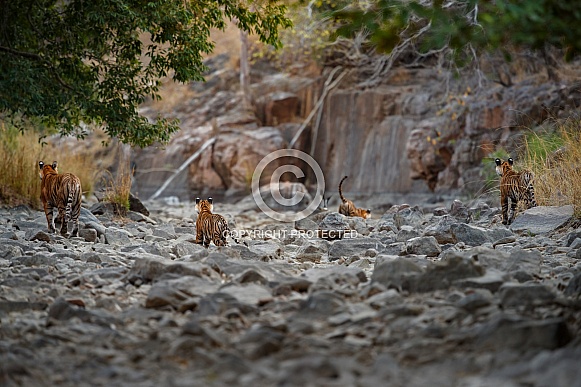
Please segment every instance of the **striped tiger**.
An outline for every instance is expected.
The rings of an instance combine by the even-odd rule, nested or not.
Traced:
[[[527,209],[533,207],[537,206],[534,193],[534,185],[533,187],[534,176],[532,172],[526,170],[516,173],[512,168],[514,161],[510,157],[506,162],[496,157],[495,161],[496,165],[496,173],[501,177],[500,182],[501,203],[502,211],[502,223],[506,225],[511,224],[514,218],[518,201],[524,201]],[[508,204],[510,198],[511,203],[510,214],[508,210]]]
[[[344,180],[348,178],[346,175],[339,183],[339,194],[342,202],[339,207],[339,213],[347,216],[360,217],[367,219],[371,217],[371,209],[365,209],[357,208],[352,201],[349,200],[344,197],[342,191],[342,184]]]
[[[58,208],[58,217],[61,222],[60,234],[64,236],[68,236],[68,223],[72,221],[73,225],[72,236],[78,236],[81,205],[82,191],[80,179],[75,175],[70,173],[58,174],[57,170],[58,164],[55,160],[52,165],[46,165],[40,160],[39,165],[40,170],[39,174],[41,181],[41,199],[46,217],[49,231],[55,234],[56,230],[53,214],[54,207]]]
[[[240,243],[237,239],[233,237],[227,223],[226,219],[221,215],[212,213],[213,209],[213,200],[211,197],[206,200],[200,200],[200,198],[196,198],[196,205],[195,207],[198,214],[196,222],[196,244],[203,244],[207,249],[211,241],[217,246],[227,246],[226,238],[229,234],[233,238],[236,243]]]

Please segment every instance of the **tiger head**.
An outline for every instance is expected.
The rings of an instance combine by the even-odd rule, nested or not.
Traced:
[[[52,165],[46,165],[42,162],[44,161],[39,161],[39,166],[40,170],[39,172],[39,176],[41,180],[43,179],[44,175],[53,174],[58,174],[58,168],[57,170],[58,165],[57,161],[54,161]]]
[[[366,210],[361,209],[363,213],[363,216],[361,216],[365,219],[370,219],[371,217],[371,211],[370,209],[366,209]]]
[[[512,169],[513,162],[514,162],[512,158],[508,158],[508,160],[506,161],[502,161],[501,159],[497,158],[495,159],[496,167],[496,172],[498,176],[503,176],[507,171],[511,171]]]
[[[210,196],[207,200],[201,200],[200,198],[196,198],[196,204],[195,208],[197,212],[197,213],[206,212],[212,212],[213,210],[213,200]]]

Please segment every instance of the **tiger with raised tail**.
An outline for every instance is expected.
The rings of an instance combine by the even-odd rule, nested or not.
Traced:
[[[73,222],[72,236],[78,236],[79,226],[79,218],[81,209],[82,193],[81,182],[78,177],[70,173],[58,174],[57,170],[58,164],[55,160],[52,165],[46,165],[40,160],[39,165],[40,170],[39,174],[41,181],[41,199],[46,217],[49,231],[55,234],[56,230],[53,214],[54,207],[58,208],[58,217],[62,222],[60,232],[61,235],[68,236],[68,226],[69,222]]]
[[[339,207],[339,213],[348,216],[357,217],[361,217],[367,219],[371,217],[371,210],[367,209],[357,208],[352,201],[347,199],[343,196],[342,189],[342,184],[344,180],[348,178],[348,175],[342,178],[339,184],[339,193],[341,201],[342,201]]]
[[[196,222],[196,239],[195,243],[204,245],[204,247],[208,248],[211,241],[217,246],[227,246],[226,238],[228,234],[233,238],[236,243],[240,243],[237,239],[233,237],[231,231],[225,218],[221,215],[213,213],[213,200],[211,197],[206,200],[201,200],[200,198],[196,198],[196,205],[195,207],[198,214]]]
[[[511,224],[514,218],[518,201],[524,201],[527,209],[537,206],[534,193],[534,185],[533,187],[534,176],[532,172],[525,170],[517,173],[512,168],[514,161],[511,157],[506,162],[496,157],[495,161],[496,165],[496,172],[500,177],[500,187],[502,214],[502,223],[506,225]],[[509,199],[511,200],[510,213],[508,207]]]

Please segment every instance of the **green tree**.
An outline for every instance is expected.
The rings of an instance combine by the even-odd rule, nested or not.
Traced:
[[[389,52],[404,42],[412,41],[422,51],[426,52],[447,47],[455,51],[458,59],[467,51],[470,55],[477,50],[503,50],[508,57],[512,48],[523,48],[542,51],[548,45],[562,49],[568,59],[581,51],[581,8],[577,2],[558,0],[498,0],[494,1],[470,0],[452,0],[448,1],[436,0],[373,0],[356,2],[344,1],[342,6],[332,13],[333,17],[343,22],[338,34],[351,37],[357,31],[366,30],[370,35],[370,40],[380,51]]]
[[[216,0],[90,0],[0,0],[0,119],[9,120],[20,128],[26,128],[30,122],[55,129],[63,135],[75,135],[81,139],[86,133],[87,124],[102,125],[110,137],[117,137],[120,141],[144,147],[157,141],[166,142],[178,128],[177,123],[160,117],[153,123],[138,114],[138,106],[148,97],[159,99],[160,79],[169,75],[178,82],[203,81],[203,55],[211,52],[215,46],[210,39],[211,28],[225,29],[227,19],[236,19],[240,29],[259,36],[260,41],[279,47],[279,28],[287,28],[292,24],[285,16],[285,6],[274,1]]]

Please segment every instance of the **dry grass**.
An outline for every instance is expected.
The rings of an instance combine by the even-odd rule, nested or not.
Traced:
[[[115,176],[108,171],[103,177],[103,183],[105,190],[104,200],[113,204],[117,215],[125,216],[130,207],[129,198],[132,184],[133,172],[130,166],[130,159],[127,153],[123,151],[123,145],[118,144],[118,156],[119,164]]]
[[[76,141],[63,144],[50,141],[43,145],[39,142],[37,133],[33,130],[28,130],[24,134],[0,121],[0,157],[3,161],[3,166],[0,175],[0,202],[11,206],[21,204],[29,205],[35,208],[41,208],[40,193],[40,183],[38,162],[42,160],[46,163],[51,163],[56,160],[59,164],[59,173],[68,172],[75,174],[80,178],[85,195],[89,194],[94,190],[95,174],[95,163],[94,158],[75,147]]]
[[[535,173],[535,195],[539,205],[560,205],[573,204],[575,211],[575,216],[581,219],[581,121],[578,117],[557,123],[555,130],[539,133],[530,133],[526,138],[524,146],[525,162],[524,166]]]

